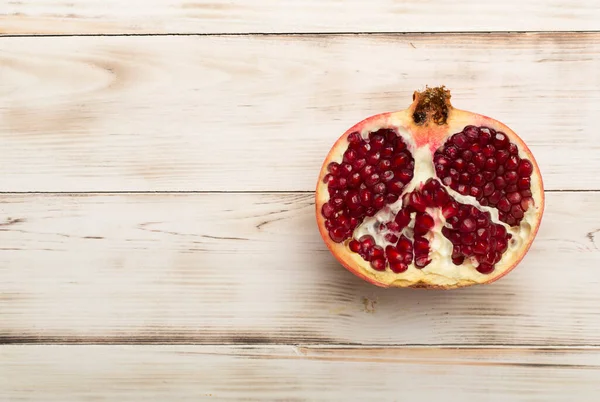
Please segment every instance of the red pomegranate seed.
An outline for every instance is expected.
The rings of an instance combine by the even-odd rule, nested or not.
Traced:
[[[489,182],[493,181],[496,176],[495,172],[489,171],[483,171],[482,173],[485,181],[488,182]]]
[[[372,187],[374,193],[376,194],[380,194],[385,193],[386,189],[386,187],[385,183],[379,182]]]
[[[415,235],[420,236],[424,235],[431,230],[434,226],[434,220],[427,212],[422,214],[418,214],[415,221],[415,225],[414,229]],[[416,247],[416,242],[415,245]]]
[[[452,257],[452,261],[454,265],[462,265],[464,262],[465,257],[461,255],[461,256]]]
[[[415,191],[415,192],[411,193],[410,198],[410,204],[416,211],[420,212],[424,212],[427,206],[421,194],[421,193]]]
[[[332,182],[336,181],[335,177],[332,174],[328,174],[324,176],[323,181],[326,184],[331,185]]]
[[[452,165],[458,172],[462,172],[466,167],[466,164],[464,160],[460,158],[457,159],[452,162]]]
[[[489,171],[495,171],[497,168],[497,163],[495,159],[493,158],[488,158],[485,163],[484,168]]]
[[[455,201],[451,201],[442,208],[442,213],[445,218],[448,219],[457,215],[459,210],[458,205]]]
[[[384,254],[384,251],[382,247],[377,245],[367,250],[367,254],[371,260],[383,258]]]
[[[524,178],[519,178],[517,184],[519,189],[529,189],[530,187],[531,181],[530,177],[522,177]]]
[[[373,237],[369,235],[363,235],[359,240],[362,246],[362,251],[366,252],[371,248],[375,246],[375,241]]]
[[[490,132],[486,129],[480,129],[479,143],[482,145],[488,144],[490,141],[492,137]]]
[[[394,244],[397,243],[398,239],[399,239],[398,236],[389,233],[384,236],[385,240],[389,242]]]
[[[361,204],[366,207],[370,207],[372,203],[373,195],[371,191],[367,189],[361,189],[359,193]]]
[[[462,195],[466,195],[468,191],[468,189],[466,185],[464,184],[459,184],[456,190]]]
[[[339,209],[343,207],[345,203],[344,199],[340,196],[334,196],[330,201],[330,202],[335,209]]]
[[[531,197],[532,195],[531,190],[527,189],[528,190],[522,190],[521,193],[522,197]]]
[[[354,210],[360,207],[361,205],[361,201],[358,192],[353,190],[354,191],[350,191],[346,197],[346,205],[347,205],[349,209]]]
[[[378,164],[381,158],[381,153],[377,151],[373,151],[368,154],[366,159],[367,161],[370,165],[374,165]]]
[[[374,174],[376,174],[374,166],[370,165],[366,165],[360,172],[361,176],[366,179]]]
[[[505,173],[505,169],[503,165],[499,166],[496,170],[496,176],[501,176]]]
[[[411,159],[409,155],[403,152],[393,157],[391,161],[392,165],[392,167],[396,168],[400,168],[405,166],[408,162]]]
[[[488,274],[494,271],[494,266],[490,264],[484,263],[480,263],[478,267],[476,268],[478,272],[482,273],[483,274]]]
[[[499,239],[495,239],[495,250],[500,253],[504,253],[508,248],[508,243],[506,239],[507,238],[497,238]]]
[[[355,145],[359,144],[362,140],[361,134],[357,132],[353,132],[348,135],[347,139],[350,144]]]
[[[449,200],[449,197],[447,191],[443,188],[439,188],[435,190],[434,198],[437,206],[443,206],[447,204]]]
[[[477,153],[481,151],[482,147],[478,142],[476,143],[471,144],[470,148],[469,148],[472,152]]]
[[[408,265],[402,262],[391,262],[390,265],[390,269],[395,273],[401,273],[405,272],[408,268]]]
[[[356,253],[358,253],[362,248],[361,243],[354,239],[349,242],[349,246],[350,250]]]
[[[476,227],[476,222],[473,218],[467,217],[460,223],[459,230],[464,233],[475,231]]]
[[[459,183],[464,184],[470,184],[471,180],[471,176],[466,172],[462,173],[461,172],[459,179]]]
[[[371,187],[380,182],[380,177],[378,173],[374,173],[366,178],[365,179],[365,184],[370,187]]]
[[[467,149],[466,149],[462,151],[461,155],[464,160],[468,162],[470,162],[471,161],[473,157],[473,153],[471,150]]]
[[[324,203],[322,207],[322,215],[326,218],[331,218],[335,213],[335,209],[332,205],[328,203]]]
[[[340,164],[336,162],[331,162],[327,167],[327,169],[332,175],[337,176],[340,174]]]
[[[393,145],[389,144],[385,144],[381,151],[381,157],[384,158],[389,158],[393,155],[394,151],[394,149]]]
[[[357,159],[352,165],[353,169],[358,172],[360,172],[366,165],[367,167],[367,162],[365,158],[359,158],[361,159]]]
[[[487,145],[485,145],[482,150],[482,154],[487,158],[491,158],[495,153],[495,149],[493,145],[489,144]],[[492,170],[496,170],[494,169],[489,169]]]
[[[505,164],[505,168],[508,170],[516,170],[519,164],[519,161],[517,156],[513,155],[511,155],[507,160]]]
[[[496,177],[494,180],[494,187],[498,189],[503,189],[505,186],[506,188],[506,182],[504,178],[502,177]]]
[[[522,219],[524,215],[523,209],[522,209],[520,205],[513,205],[511,208],[511,213],[514,218],[518,219]]]
[[[401,194],[404,188],[404,184],[402,181],[398,180],[393,180],[387,184],[387,188],[388,192],[399,195],[400,194]]]
[[[533,171],[533,167],[532,163],[528,160],[526,159],[522,159],[519,163],[519,165],[517,170],[518,174],[522,177],[531,175]]]
[[[474,186],[473,185],[470,189],[470,195],[474,197],[479,200],[482,196],[483,198],[483,192],[481,188]]]
[[[509,143],[508,137],[503,133],[501,132],[497,132],[494,137],[493,144],[497,149],[503,149],[507,147]]]
[[[485,164],[486,160],[486,157],[482,154],[476,154],[473,158],[473,163],[479,168],[483,168]]]
[[[512,155],[517,155],[518,153],[518,146],[517,148],[516,144],[510,143],[508,147],[509,153]]]
[[[406,169],[402,169],[398,171],[396,171],[397,178],[404,183],[406,183],[410,181],[412,179],[413,175],[412,171]]]
[[[387,204],[391,204],[395,203],[398,199],[399,198],[398,195],[394,194],[389,194],[389,193],[384,197],[386,198],[386,202]]]
[[[390,262],[399,262],[403,260],[403,256],[402,255],[395,247],[391,246],[387,246],[386,249],[386,256]]]
[[[514,192],[518,191],[517,185],[515,184],[510,184],[505,188],[505,192],[508,193]]]
[[[477,241],[473,247],[473,251],[474,253],[480,255],[484,255],[486,252],[487,254],[487,245],[485,242],[481,241]]]
[[[484,187],[483,188],[483,193],[485,197],[489,196],[494,192],[495,188],[494,184],[492,183],[486,183]]]
[[[479,168],[472,162],[467,163],[466,172],[472,175],[473,175],[479,172]]]
[[[489,205],[489,201],[486,199],[484,198],[480,200],[479,199],[480,205],[484,206],[488,206]]]
[[[340,165],[340,175],[346,177],[344,176],[348,176],[352,171],[352,165],[351,165],[347,163],[342,163],[344,164]]]
[[[384,171],[381,176],[382,181],[386,182],[386,183],[390,181],[394,178],[394,174],[393,171],[389,170],[385,171]]]
[[[384,271],[386,263],[384,259],[375,259],[370,262],[372,268],[378,271]]]
[[[337,227],[330,231],[329,234],[332,240],[337,243],[341,243],[346,237],[347,236],[347,232],[345,228],[341,227]]]
[[[373,199],[373,208],[374,208],[378,210],[384,207],[385,205],[385,197],[381,194],[376,194]]]
[[[410,213],[405,209],[401,209],[398,213],[395,218],[395,222],[399,225],[399,229],[396,231],[399,231],[406,227],[410,222]]]
[[[489,204],[495,205],[499,202],[501,197],[502,197],[502,193],[498,190],[497,190],[488,197]]]
[[[382,149],[385,142],[385,138],[383,136],[379,135],[374,135],[371,139],[370,141],[371,149],[375,150],[379,150]]]
[[[378,165],[378,169],[381,171],[385,171],[390,169],[391,167],[391,161],[388,159],[384,159],[380,161]]]
[[[476,219],[477,227],[480,228],[485,228],[489,226],[490,222],[490,216],[488,212],[486,212],[484,213],[479,215]]]
[[[428,256],[422,255],[421,256],[417,256],[415,259],[415,266],[418,268],[423,268],[425,267],[431,263],[431,261]]]
[[[468,232],[470,233],[466,233],[461,236],[461,241],[463,245],[471,245],[475,242],[476,238],[476,236],[475,232]]]
[[[507,198],[506,197],[502,197],[499,201],[497,205],[497,208],[502,211],[504,212],[508,212],[511,208],[511,204]]]
[[[519,204],[522,198],[520,193],[516,192],[511,192],[513,193],[509,193],[507,196],[508,201],[512,204]]]
[[[523,211],[526,211],[529,207],[531,203],[532,206],[533,202],[533,199],[530,197],[526,197],[522,199],[520,204]]]
[[[464,148],[468,145],[468,141],[466,136],[461,133],[459,133],[452,136],[452,142],[459,148]]]
[[[457,156],[459,152],[457,148],[456,147],[451,145],[445,148],[445,154],[452,159],[455,159]]]
[[[358,157],[357,151],[356,151],[352,149],[348,149],[344,154],[343,159],[344,162],[352,164]]]
[[[376,209],[372,207],[369,207],[365,209],[365,214],[370,217],[374,216],[377,211]]]
[[[362,182],[362,179],[359,173],[358,172],[354,172],[348,177],[347,181],[348,187],[353,188],[359,187]]]
[[[400,253],[404,254],[408,253],[412,253],[413,249],[411,241],[405,236],[403,234],[397,244],[397,248]]]

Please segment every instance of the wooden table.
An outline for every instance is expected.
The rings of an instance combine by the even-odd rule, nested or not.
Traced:
[[[478,401],[598,401],[600,388],[600,127],[600,6],[597,0],[416,1],[256,0],[149,0],[3,1],[0,5],[0,304],[0,401],[194,401],[203,400]],[[313,191],[320,164],[333,141],[354,122],[375,113],[407,107],[414,90],[441,83],[452,89],[454,105],[505,121],[529,143],[541,166],[547,190],[547,213],[533,248],[517,271],[495,284],[448,292],[387,290],[368,285],[341,268],[325,248],[315,225]]]

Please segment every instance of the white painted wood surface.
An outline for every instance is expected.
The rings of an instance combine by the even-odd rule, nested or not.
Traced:
[[[600,352],[596,349],[565,349],[561,350],[542,348],[494,349],[390,348],[331,348],[284,346],[231,347],[225,346],[68,346],[6,346],[0,349],[0,386],[7,401],[43,400],[47,402],[104,401],[195,401],[202,400],[247,401],[361,401],[374,400],[381,401],[430,400],[495,402],[514,401],[562,401],[596,402],[599,390]]]
[[[0,191],[313,191],[321,162],[336,138],[354,123],[373,114],[408,107],[414,90],[428,85],[445,84],[453,91],[454,106],[495,117],[509,125],[529,143],[541,166],[547,190],[600,190],[600,175],[596,174],[600,144],[596,118],[600,101],[600,34],[552,34],[426,35],[350,36],[126,37],[3,38],[1,42],[0,111]]]
[[[596,126],[600,100],[600,7],[596,0],[508,0],[504,2],[454,1],[218,0],[77,0],[1,1],[0,12],[0,401],[84,401],[311,400],[586,401],[597,401],[600,388],[599,240],[600,222],[600,135]],[[521,266],[496,284],[448,292],[379,289],[346,272],[325,249],[315,226],[312,190],[322,159],[334,140],[350,125],[371,114],[407,107],[414,89],[441,84],[451,88],[455,106],[499,118],[518,132],[531,147],[540,164],[548,192],[546,213],[536,242]]]
[[[0,226],[0,294],[2,298],[0,342],[118,343],[189,343],[200,344],[293,343],[411,345],[445,344],[502,345],[600,345],[600,313],[596,307],[600,302],[600,256],[598,234],[600,227],[600,192],[547,193],[547,211],[536,242],[522,264],[511,275],[492,285],[445,292],[375,288],[344,270],[326,250],[315,226],[313,194],[233,194],[13,195],[0,197],[2,215],[8,220]]]
[[[539,31],[600,30],[600,7],[596,0],[508,0],[501,2],[434,0],[411,1],[407,0],[285,0],[263,0],[257,1],[227,0],[79,0],[71,2],[56,0],[7,1],[0,3],[0,34],[73,34],[216,33],[339,32],[390,32]]]

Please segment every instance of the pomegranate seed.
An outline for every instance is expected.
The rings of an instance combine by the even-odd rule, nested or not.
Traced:
[[[441,165],[445,167],[449,166],[451,162],[450,161],[448,158],[443,155],[439,154],[436,153],[435,157],[434,155],[434,163],[437,164]]]
[[[479,143],[482,145],[485,145],[489,143],[492,137],[490,132],[484,129],[480,129]]]
[[[388,159],[383,159],[379,162],[378,167],[378,169],[381,171],[385,171],[390,169],[391,167],[391,161]]]
[[[518,175],[517,172],[513,171],[507,171],[504,176],[505,179],[507,183],[511,184],[516,183],[518,179]]]
[[[384,259],[375,259],[377,260],[372,260],[370,263],[372,268],[378,271],[384,271],[386,263]]]
[[[472,141],[478,138],[479,132],[478,128],[472,125],[469,125],[465,127],[463,131],[468,139],[471,141]]]
[[[517,221],[514,216],[510,215],[507,215],[503,218],[505,219],[500,219],[510,226],[515,226],[517,223]]]
[[[501,132],[497,132],[494,137],[493,143],[496,148],[499,149],[504,149],[508,146],[509,142],[508,138],[505,134]]]
[[[365,215],[369,216],[370,217],[374,216],[377,211],[376,209],[372,207],[367,207],[365,211]]]
[[[494,251],[490,251],[484,255],[480,260],[483,263],[493,264],[495,260],[495,253]]]
[[[463,256],[455,256],[457,257],[452,257],[452,260],[453,264],[458,265],[462,265],[464,261],[465,257]]]
[[[455,159],[457,156],[459,152],[457,148],[455,146],[449,145],[451,146],[446,147],[445,152],[446,155],[452,159]]]
[[[408,253],[412,253],[413,249],[411,241],[405,236],[403,234],[397,244],[397,248],[400,253],[404,254]]]
[[[344,162],[352,164],[358,157],[358,155],[356,151],[352,149],[348,149],[344,154],[343,159]]]
[[[381,158],[381,156],[380,152],[376,151],[375,152],[371,152],[368,154],[366,159],[369,164],[372,165],[377,165]]]
[[[453,187],[455,184],[452,178],[448,176],[446,177],[444,177],[442,181],[446,186]]]
[[[398,232],[407,226],[410,222],[410,216],[409,212],[405,209],[401,209],[403,210],[399,211],[395,218],[395,223],[397,223],[399,227],[396,231],[398,231]]]
[[[402,169],[398,171],[396,171],[397,178],[404,183],[406,183],[410,181],[412,179],[413,175],[412,171],[406,169]]]
[[[416,218],[415,223],[414,229],[415,235],[422,236],[426,234],[430,230],[434,227],[434,220],[427,212],[422,214],[418,214]]]
[[[386,158],[388,158],[392,156],[394,152],[394,148],[393,145],[389,144],[387,144],[382,148],[381,153],[381,157]]]
[[[427,206],[421,194],[421,193],[415,191],[415,192],[411,193],[410,198],[410,204],[416,211],[420,212],[424,212]]]
[[[394,263],[390,263],[390,269],[395,273],[402,273],[406,271],[408,269],[408,265],[402,262],[392,262]]]
[[[435,199],[437,206],[443,206],[447,204],[449,200],[449,197],[447,192],[444,188],[440,188],[435,191]]]
[[[399,195],[400,193],[401,195],[403,188],[404,190],[404,184],[402,181],[398,180],[393,180],[395,181],[392,181],[387,184],[387,188],[388,192]]]
[[[385,198],[382,194],[378,194],[374,196],[373,201],[373,209],[374,207],[377,211],[385,206]]]
[[[359,187],[362,182],[362,178],[358,172],[355,172],[351,174],[347,180],[348,184],[348,187],[353,188]]]
[[[476,222],[473,218],[467,217],[460,223],[459,230],[464,233],[475,231],[476,227]]]
[[[533,167],[532,163],[528,160],[526,159],[522,159],[519,163],[519,165],[517,170],[518,174],[522,177],[531,175],[533,171]]]
[[[505,186],[506,188],[506,182],[504,178],[502,177],[496,177],[494,181],[494,187],[498,189],[503,189]]]
[[[489,201],[486,199],[484,198],[479,201],[481,203],[479,204],[483,206],[487,206],[489,205]]]
[[[486,183],[486,182],[483,175],[484,174],[478,173],[474,175],[472,179],[472,184],[476,186],[481,187],[485,185]]]
[[[360,207],[361,205],[361,201],[359,195],[357,191],[350,191],[347,196],[346,199],[346,205],[347,205],[349,209],[354,210]]]
[[[375,173],[374,173],[366,178],[365,179],[365,184],[370,187],[371,187],[380,182],[380,178],[379,174]]]
[[[489,171],[486,171],[482,172],[485,181],[488,182],[493,181],[496,176],[495,172]]]
[[[374,174],[375,174],[375,170],[374,166],[370,165],[366,165],[361,171],[360,173],[362,177],[366,179]]]
[[[451,227],[455,228],[460,220],[458,216],[454,216],[449,218],[448,218],[446,222],[450,225],[451,225]]]
[[[515,184],[510,184],[506,186],[505,191],[507,193],[515,192],[518,191],[517,185]]]
[[[500,253],[504,253],[508,248],[508,243],[506,239],[507,238],[497,238],[499,239],[495,239],[495,247],[496,251]]]
[[[463,148],[467,146],[468,145],[468,141],[466,136],[464,134],[460,133],[459,133],[452,136],[452,142],[459,148]]]
[[[496,170],[496,176],[501,176],[505,173],[505,169],[504,166],[500,165]]]
[[[344,199],[340,196],[336,196],[330,200],[330,202],[335,209],[339,209],[343,207],[345,203]]]
[[[477,227],[480,228],[484,228],[488,227],[490,223],[490,220],[489,213],[487,212],[483,214],[480,214],[476,219]]]
[[[479,168],[472,162],[469,162],[467,165],[466,169],[467,173],[471,174],[475,174],[479,172]]]
[[[490,204],[495,205],[499,202],[501,197],[502,197],[502,193],[498,190],[495,190],[488,198],[488,200]]]
[[[512,155],[517,155],[518,153],[518,146],[517,148],[516,144],[510,143],[508,147],[509,153]]]
[[[526,190],[522,190],[521,193],[522,197],[531,197],[532,195],[531,190],[527,189]]]
[[[344,176],[348,176],[352,171],[352,165],[351,165],[347,163],[343,163],[340,167],[340,175]]]
[[[359,132],[353,132],[349,134],[347,138],[348,142],[353,145],[359,144],[361,142],[362,138]]]
[[[410,158],[407,154],[403,152],[393,157],[391,161],[393,167],[396,168],[400,168],[405,166],[408,162]]]
[[[483,168],[485,164],[486,160],[486,157],[482,154],[476,154],[473,158],[473,163],[479,168]]]
[[[470,189],[470,195],[476,198],[477,199],[481,199],[479,198],[483,197],[483,192],[481,188],[474,186],[473,185]]]
[[[454,217],[458,214],[458,204],[454,201],[452,201],[443,207],[442,212],[443,216],[448,220],[449,218]]]
[[[384,255],[384,251],[382,247],[377,245],[372,247],[367,251],[367,253],[368,257],[372,260],[382,258]]]
[[[380,182],[379,182],[372,187],[374,193],[377,194],[381,194],[385,192],[386,190],[386,186],[384,183]]]
[[[481,151],[482,147],[479,143],[474,143],[472,144],[471,144],[470,148],[469,148],[472,152],[477,153]]]
[[[516,192],[511,192],[513,193],[509,193],[507,196],[508,201],[512,204],[519,204],[522,198],[520,193]]]
[[[366,165],[367,167],[367,162],[365,158],[361,158],[354,161],[354,163],[352,165],[353,169],[358,172],[362,170]]]
[[[395,194],[387,194],[385,198],[386,198],[386,203],[388,204],[392,204],[396,202],[398,200],[399,196]]]
[[[415,259],[415,266],[418,268],[423,268],[430,264],[431,260],[427,257],[429,256],[417,256]]]
[[[414,244],[414,253],[417,255],[428,255],[429,253],[429,244],[428,240],[422,237],[415,237]]]
[[[335,162],[331,162],[327,167],[327,169],[332,175],[337,176],[339,175],[340,171],[340,167],[339,163]]]
[[[515,170],[517,169],[519,165],[519,161],[517,156],[513,155],[511,155],[507,160],[505,164],[505,168],[508,170]]]
[[[495,231],[495,236],[499,237],[503,237],[506,236],[506,229],[504,226],[498,225],[494,225]]]
[[[398,239],[399,239],[398,236],[389,233],[384,236],[385,240],[389,242],[394,244],[397,243]]]
[[[504,212],[508,212],[511,208],[511,204],[507,198],[506,197],[502,197],[499,201],[497,205],[497,208],[502,211]]]
[[[528,210],[529,206],[533,204],[533,199],[530,197],[526,197],[521,200],[521,207],[523,210],[524,211]]]
[[[476,236],[475,232],[468,232],[470,233],[465,233],[461,238],[462,243],[465,245],[471,245],[475,242],[476,238]]]
[[[335,213],[335,209],[332,205],[328,203],[324,203],[322,207],[322,215],[326,218],[331,218]]]
[[[381,176],[382,181],[386,182],[386,183],[390,181],[394,178],[394,174],[393,171],[389,170],[385,171],[384,171]]]
[[[459,179],[460,174],[459,173],[456,169],[452,168],[449,169],[449,174],[453,181],[458,181]]]
[[[463,159],[468,162],[472,160],[473,156],[473,152],[471,150],[467,149],[461,152],[463,153],[461,154]]]
[[[468,174],[470,173],[463,172],[465,173],[461,173],[459,179],[459,183],[464,184],[469,184],[471,181],[471,176]]]
[[[436,174],[438,177],[442,177],[446,175],[446,169],[444,166],[437,164],[439,165],[435,165],[435,168]]]
[[[522,209],[520,205],[513,205],[511,209],[511,213],[514,218],[518,219],[522,219],[524,215],[523,209]]]
[[[346,237],[347,233],[345,228],[341,227],[337,227],[330,231],[329,234],[332,240],[337,243],[341,243]]]
[[[383,136],[376,134],[378,135],[373,135],[373,136],[370,141],[371,149],[376,150],[380,150],[383,146],[385,142],[385,138]]]
[[[362,205],[366,207],[370,207],[372,203],[372,200],[373,196],[372,192],[366,189],[362,189],[359,194],[361,202]]]
[[[465,256],[469,256],[473,255],[472,246],[470,245],[462,245],[461,248],[462,251]]]
[[[350,250],[356,253],[360,252],[362,247],[361,245],[361,243],[354,239],[349,242],[349,246]]]
[[[373,237],[369,235],[364,235],[364,236],[357,240],[361,243],[363,252],[368,252],[369,249],[375,246],[375,241]]]
[[[473,252],[476,254],[480,255],[484,255],[487,251],[487,244],[481,241],[477,241],[473,247]]]
[[[468,191],[468,189],[466,185],[464,184],[459,184],[457,187],[457,191],[462,195],[466,195]]]
[[[488,158],[485,163],[485,169],[491,171],[495,171],[497,168],[497,163],[495,159],[493,158]]]
[[[359,222],[357,218],[352,216],[349,219],[349,226],[352,230],[353,229],[357,226]]]
[[[480,263],[476,269],[479,272],[483,274],[488,274],[492,272],[493,272],[494,269],[493,265],[485,263]]]
[[[485,145],[482,150],[482,154],[487,158],[493,157],[495,153],[495,149],[493,145],[489,144],[487,145]]]
[[[517,184],[519,189],[529,189],[530,187],[531,180],[530,177],[522,177],[524,178],[519,178]]]
[[[463,159],[459,158],[455,160],[454,160],[452,164],[452,165],[457,171],[461,172],[465,169],[466,165],[465,161]]]
[[[501,164],[505,163],[507,159],[508,159],[510,155],[508,151],[504,149],[501,149],[496,152],[495,157],[498,163]]]

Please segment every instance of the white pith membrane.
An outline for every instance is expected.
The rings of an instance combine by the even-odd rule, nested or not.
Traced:
[[[418,284],[438,286],[452,288],[487,282],[496,277],[501,276],[521,258],[529,246],[537,228],[543,207],[543,201],[540,193],[541,179],[536,168],[531,176],[531,190],[534,203],[525,212],[520,224],[512,227],[499,220],[498,211],[495,207],[480,205],[475,197],[462,195],[448,186],[445,186],[435,173],[433,157],[438,146],[443,144],[454,134],[462,131],[465,125],[486,126],[502,132],[508,132],[506,127],[495,127],[486,120],[485,124],[461,123],[460,118],[435,147],[428,143],[418,147],[409,131],[401,124],[406,115],[400,112],[399,116],[390,113],[386,119],[374,119],[361,126],[360,133],[363,139],[368,141],[369,133],[382,129],[392,129],[403,139],[414,159],[414,177],[406,186],[397,201],[384,207],[371,217],[367,217],[356,227],[351,238],[329,247],[344,247],[343,256],[345,265],[353,265],[359,275],[373,279],[381,285],[403,287]],[[461,265],[455,265],[451,258],[454,245],[441,232],[446,223],[441,208],[427,208],[426,212],[434,218],[435,226],[423,237],[429,241],[429,258],[431,262],[423,268],[417,268],[414,259],[405,272],[396,273],[391,270],[388,263],[384,271],[374,270],[368,261],[348,248],[349,241],[368,235],[374,238],[377,245],[385,249],[389,245],[396,245],[386,240],[387,229],[381,230],[383,224],[393,221],[396,215],[403,207],[404,195],[420,188],[428,180],[433,178],[438,181],[451,197],[460,203],[474,206],[480,210],[489,212],[492,223],[502,225],[511,236],[506,250],[491,273],[483,274],[477,271],[478,261],[473,257],[467,257]],[[341,141],[333,151],[329,162],[335,161],[340,163],[348,146],[348,141]],[[318,186],[318,192],[324,195],[318,201],[317,209],[329,199],[327,185],[321,182]],[[412,241],[415,216],[413,211],[410,224],[401,233]],[[521,144],[509,135],[510,142],[518,146],[520,158],[530,160],[533,158],[522,150]]]

